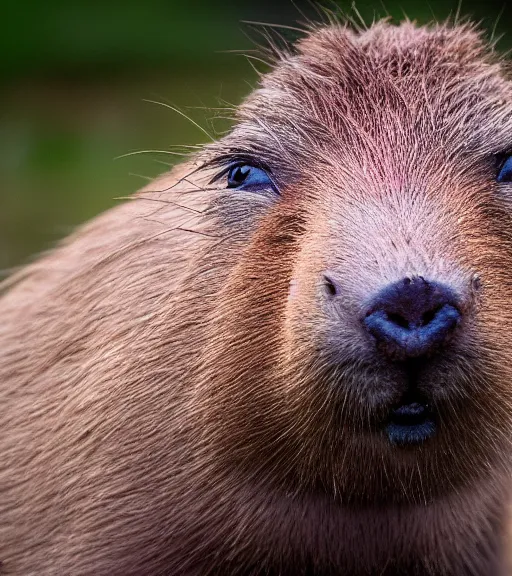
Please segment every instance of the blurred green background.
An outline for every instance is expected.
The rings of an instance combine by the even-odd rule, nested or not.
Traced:
[[[206,138],[202,131],[170,109],[143,101],[155,100],[179,107],[213,134],[220,134],[230,125],[215,108],[238,103],[257,81],[255,72],[244,56],[228,51],[254,48],[246,34],[257,40],[257,31],[241,22],[245,20],[290,24],[303,20],[300,12],[315,18],[315,8],[308,0],[259,0],[251,2],[220,0],[66,0],[1,0],[0,22],[0,274],[5,274],[70,232],[76,225],[117,202],[114,198],[131,194],[148,179],[167,169],[162,163],[176,163],[180,158],[164,152],[176,150],[175,146],[202,143]],[[455,12],[460,0],[374,0],[357,2],[357,10],[367,19],[388,14],[398,19],[404,14],[423,23]],[[505,34],[498,47],[505,51],[512,46],[512,10],[505,0],[461,1],[461,12],[482,21],[490,31],[496,26],[496,34]],[[138,150],[162,150],[154,153],[116,157]],[[354,15],[350,2],[338,2],[344,12]],[[323,5],[335,7],[327,0]]]

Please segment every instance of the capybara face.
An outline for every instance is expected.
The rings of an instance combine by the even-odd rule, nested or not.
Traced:
[[[457,576],[505,574],[509,546],[512,410],[512,90],[505,66],[470,25],[440,25],[427,28],[379,23],[360,33],[339,24],[313,30],[288,53],[279,55],[274,66],[240,108],[234,130],[123,204],[90,222],[54,251],[9,280],[0,304],[0,561],[8,574],[312,576]]]
[[[277,483],[301,491],[320,490],[357,501],[424,500],[507,467],[512,407],[510,344],[512,329],[512,171],[507,153],[512,142],[512,91],[503,66],[487,48],[481,37],[469,27],[418,29],[407,23],[396,28],[383,23],[359,35],[337,26],[316,31],[298,44],[296,54],[283,56],[241,108],[239,122],[231,134],[205,152],[220,191],[214,211],[221,240],[208,257],[211,267],[237,253],[211,321],[216,334],[206,346],[208,384],[197,389],[223,458]]]

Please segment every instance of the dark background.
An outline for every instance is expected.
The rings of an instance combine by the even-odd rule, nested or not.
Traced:
[[[302,19],[299,9],[315,19],[315,8],[306,0],[254,0],[250,2],[230,2],[226,0],[81,0],[37,0],[0,2],[0,275],[29,260],[35,254],[52,246],[59,238],[69,233],[76,225],[117,202],[114,198],[131,194],[148,179],[167,169],[163,163],[176,163],[180,158],[165,152],[176,151],[175,146],[201,143],[207,138],[196,126],[168,108],[143,101],[147,98],[179,107],[213,134],[218,135],[229,126],[215,108],[238,103],[256,82],[256,74],[244,56],[229,51],[253,48],[247,34],[258,41],[258,32],[242,23],[243,19],[292,25]],[[397,20],[405,15],[422,23],[443,18],[457,11],[459,0],[379,0],[359,1],[356,8],[367,21],[388,13]],[[512,9],[506,0],[462,1],[459,11],[481,21],[490,33],[506,34],[497,47],[504,51],[512,47]],[[139,150],[160,150],[164,152],[132,155],[117,159],[120,155]],[[355,17],[350,1],[337,3],[348,14]],[[323,5],[335,8],[328,0]]]

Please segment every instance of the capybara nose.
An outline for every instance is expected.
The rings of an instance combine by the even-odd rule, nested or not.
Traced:
[[[403,359],[429,355],[440,348],[451,334],[461,318],[461,313],[457,305],[457,299],[454,293],[449,287],[439,283],[427,281],[422,277],[414,277],[401,280],[386,287],[370,302],[369,309],[363,321],[368,332],[375,337],[379,349],[392,358]]]

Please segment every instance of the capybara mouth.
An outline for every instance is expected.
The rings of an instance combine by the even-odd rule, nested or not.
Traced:
[[[433,436],[436,431],[436,424],[433,412],[430,406],[424,401],[409,397],[393,408],[390,413],[385,429],[389,439],[394,444],[404,446],[421,444]]]
[[[403,446],[421,444],[430,438],[435,434],[437,425],[432,405],[417,387],[419,374],[425,366],[425,361],[421,359],[411,359],[404,364],[405,375],[408,385],[406,392],[398,402],[391,407],[385,426],[385,430],[392,444]]]

